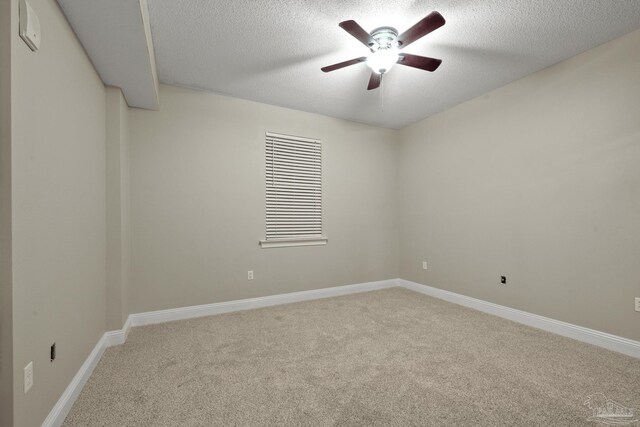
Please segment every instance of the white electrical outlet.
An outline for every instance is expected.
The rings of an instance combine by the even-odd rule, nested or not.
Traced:
[[[252,270],[249,270],[248,273],[248,280],[253,280],[254,278],[254,274]]]
[[[29,363],[24,369],[24,393],[26,394],[33,385],[33,362],[29,362]]]
[[[423,270],[427,270],[428,269],[427,262],[428,261],[423,261],[422,264],[422,268]]]
[[[635,300],[635,310],[636,312],[640,312],[640,297],[636,297]]]

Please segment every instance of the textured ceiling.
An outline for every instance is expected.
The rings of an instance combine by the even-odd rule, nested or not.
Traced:
[[[414,0],[361,1],[323,0],[215,1],[203,0],[147,0],[160,81],[325,115],[394,128],[400,128],[632,31],[640,27],[640,0],[434,0],[429,2]],[[384,79],[384,112],[381,108],[380,91],[366,91],[370,71],[364,63],[326,74],[319,70],[323,66],[364,55],[369,51],[337,25],[343,20],[354,19],[368,31],[378,26],[392,25],[402,32],[433,10],[439,11],[447,21],[446,25],[406,48],[407,52],[444,59],[442,65],[433,73],[396,65]]]
[[[147,0],[153,44],[145,35],[144,0],[58,0],[105,83],[121,86],[130,106],[154,107],[153,48],[160,81],[330,116],[393,128],[400,128],[632,31],[640,27],[640,0],[434,0],[430,2],[411,0],[364,1],[360,0],[246,0],[224,1],[196,0]],[[370,71],[364,63],[326,74],[319,70],[323,66],[365,55],[369,51],[337,25],[343,20],[354,19],[368,31],[389,24],[402,32],[433,10],[439,11],[447,21],[446,25],[406,48],[406,52],[443,59],[442,66],[434,73],[396,65],[385,77],[382,90],[366,91]]]

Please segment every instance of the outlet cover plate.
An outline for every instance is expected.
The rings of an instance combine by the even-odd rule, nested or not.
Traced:
[[[635,297],[635,310],[636,312],[640,312],[640,297]]]

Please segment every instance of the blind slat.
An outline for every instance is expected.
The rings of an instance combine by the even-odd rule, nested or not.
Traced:
[[[294,183],[290,182],[274,181],[272,184],[274,187],[290,189],[291,190],[297,190],[295,189],[304,190],[302,189],[310,190],[315,189],[315,191],[319,193],[321,190],[321,183],[312,183],[302,182]]]
[[[297,236],[295,237],[304,236],[321,236],[321,232],[309,231],[297,231],[293,232],[288,230],[280,231],[276,231],[270,230],[270,236],[276,237],[285,238],[289,236]]]
[[[273,201],[273,202],[293,200],[296,201],[312,201],[317,202],[316,198],[311,195],[305,196],[299,195],[301,196],[290,195],[286,196],[278,195],[269,195],[268,193],[267,197],[267,201]]]
[[[301,151],[297,151],[289,149],[282,147],[270,147],[272,148],[267,150],[267,155],[277,160],[279,158],[292,160],[301,159],[305,159],[308,161],[313,163],[317,157],[321,152]]]
[[[282,165],[277,165],[276,170],[267,171],[270,175],[282,175],[283,173],[295,175],[311,176],[315,176],[320,177],[321,173],[320,169],[313,169],[302,167],[290,167]]]
[[[267,191],[268,196],[269,195],[285,197],[290,196],[312,196],[318,192],[318,190],[310,189],[272,189]]]
[[[273,181],[290,182],[320,182],[321,178],[317,175],[308,175],[291,173],[278,171],[278,172],[273,173],[272,177],[269,179]]]
[[[278,136],[274,136],[274,134],[267,134],[266,139],[270,141],[289,142],[299,143],[301,146],[306,144],[311,145],[317,145],[320,141],[316,139],[293,136],[288,135],[283,137]]]
[[[321,146],[317,143],[301,143],[298,141],[291,141],[276,139],[267,139],[267,143],[268,143],[270,147],[285,147],[291,150],[307,150],[311,151],[314,150],[319,151]]]
[[[281,153],[286,156],[290,155],[294,156],[301,155],[309,157],[312,157],[321,152],[318,147],[298,147],[294,145],[288,144],[274,144],[266,150],[277,155]]]

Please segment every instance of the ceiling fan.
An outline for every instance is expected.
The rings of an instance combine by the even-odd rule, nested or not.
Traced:
[[[440,66],[442,60],[399,52],[403,48],[445,24],[445,19],[435,10],[399,36],[396,29],[392,27],[382,27],[374,29],[371,33],[367,33],[360,25],[353,20],[348,20],[342,22],[338,25],[371,50],[370,55],[345,61],[321,68],[322,72],[331,72],[349,66],[364,62],[371,68],[372,72],[367,89],[371,90],[380,87],[382,76],[390,70],[395,63],[433,72]]]

